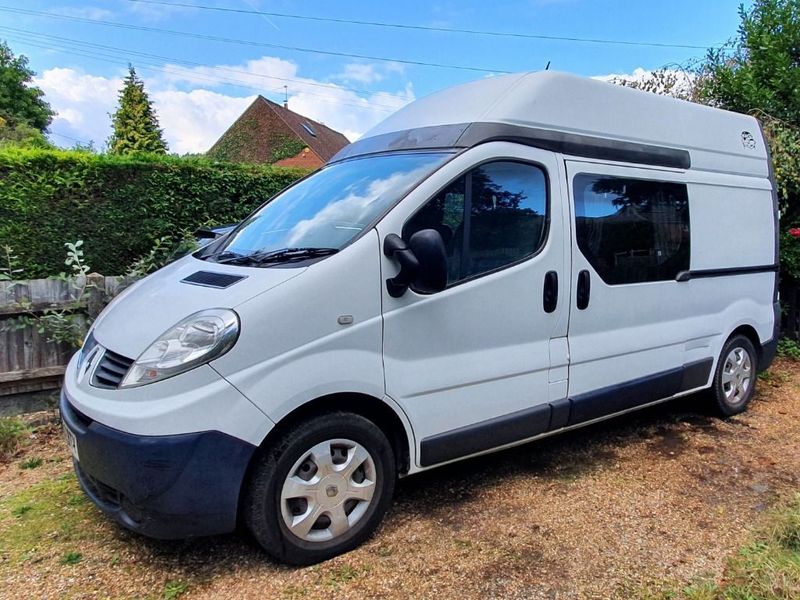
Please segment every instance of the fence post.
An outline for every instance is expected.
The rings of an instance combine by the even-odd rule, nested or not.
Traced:
[[[106,303],[106,277],[97,273],[92,273],[87,276],[87,312],[92,321],[99,315]]]

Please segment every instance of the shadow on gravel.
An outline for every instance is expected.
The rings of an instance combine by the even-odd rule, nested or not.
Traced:
[[[432,518],[457,525],[459,506],[476,498],[479,493],[514,477],[535,477],[544,482],[571,482],[605,468],[617,459],[617,450],[648,439],[647,450],[659,456],[674,457],[685,451],[689,442],[685,431],[699,431],[712,436],[727,435],[718,426],[717,419],[697,411],[703,400],[695,396],[689,396],[592,425],[499,452],[459,462],[400,480],[396,490],[395,500],[387,520],[391,531],[391,522],[404,516]],[[136,540],[142,549],[157,561],[202,578],[224,571],[235,564],[237,568],[262,568],[269,560],[244,532],[218,537],[169,542],[148,539],[120,529],[116,536]],[[292,568],[272,563],[281,572]],[[714,449],[706,446],[708,453]]]

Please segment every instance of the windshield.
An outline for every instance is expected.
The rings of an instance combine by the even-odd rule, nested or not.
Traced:
[[[345,161],[325,168],[281,193],[252,215],[220,245],[212,244],[205,256],[224,262],[234,261],[243,257],[305,256],[309,258],[333,253],[347,244],[421,180],[441,165],[451,154],[442,152],[383,155]]]

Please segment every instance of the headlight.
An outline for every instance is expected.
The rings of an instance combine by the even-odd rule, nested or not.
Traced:
[[[181,373],[219,357],[233,346],[238,336],[239,328],[239,319],[234,311],[227,309],[208,309],[196,313],[186,318],[163,334],[144,351],[130,368],[120,385],[121,388],[138,386],[161,380]]]

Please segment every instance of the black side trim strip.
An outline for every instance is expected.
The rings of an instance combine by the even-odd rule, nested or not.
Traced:
[[[357,141],[345,147],[331,159],[331,163],[356,156],[390,151],[455,148],[467,148],[491,141],[508,141],[575,156],[674,168],[687,169],[691,167],[690,153],[686,150],[577,134],[512,124],[478,122],[424,127],[378,135]]]
[[[428,466],[479,452],[538,435],[547,431],[549,426],[551,409],[550,405],[540,405],[538,406],[456,429],[423,439],[421,443],[420,462],[421,466]]]
[[[672,396],[680,391],[683,375],[683,368],[676,368],[671,370],[579,395],[571,398],[573,405],[568,425],[574,425],[633,408]]]
[[[420,450],[420,465],[425,467],[495,448],[569,426],[576,425],[668,398],[678,393],[704,386],[708,381],[714,361],[709,358],[687,364],[677,368],[577,396],[523,410],[435,435],[422,440]]]
[[[713,364],[713,359],[710,358],[683,365],[683,377],[680,392],[686,391],[705,386],[708,382]]]
[[[692,279],[731,276],[767,272],[775,272],[779,270],[779,264],[773,264],[769,265],[765,265],[742,267],[681,271],[676,276],[676,281],[683,282],[688,281]]]

